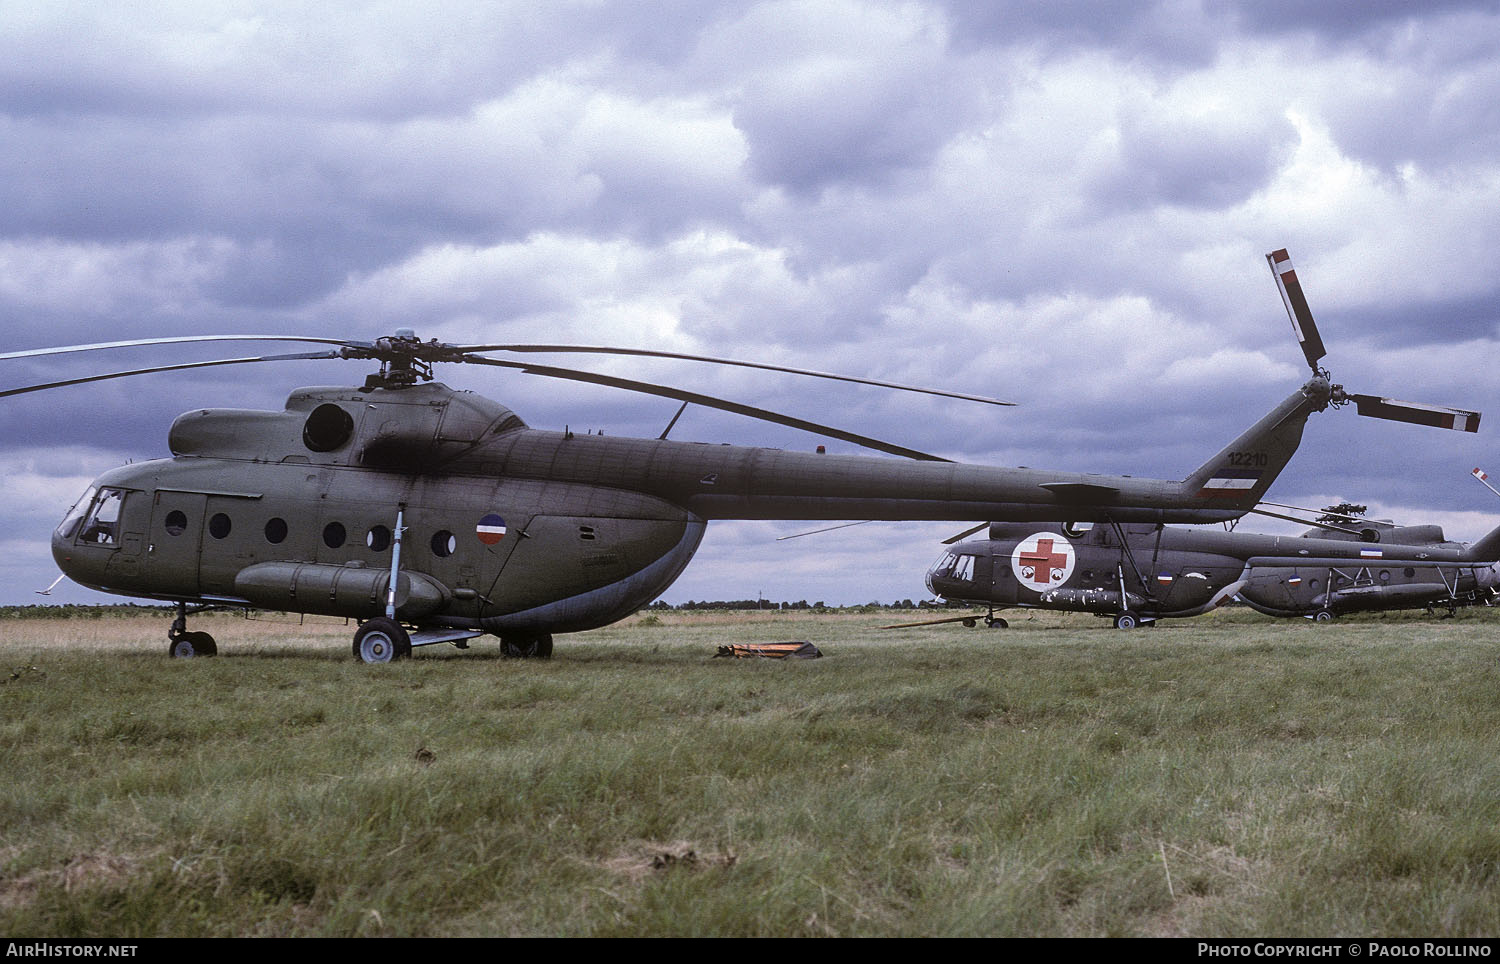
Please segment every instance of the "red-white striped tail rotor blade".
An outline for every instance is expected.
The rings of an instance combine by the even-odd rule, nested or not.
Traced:
[[[1490,483],[1488,475],[1481,469],[1476,467],[1471,474],[1482,484],[1492,492],[1500,497],[1500,490]]]
[[[1353,394],[1348,397],[1356,403],[1358,414],[1365,416],[1472,433],[1478,431],[1481,413],[1421,404],[1368,395]]]
[[[1279,249],[1266,255],[1295,332],[1310,368],[1316,373],[1318,369],[1317,362],[1325,355],[1326,351],[1286,249]]]

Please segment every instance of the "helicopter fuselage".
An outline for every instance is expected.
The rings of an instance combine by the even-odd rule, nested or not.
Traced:
[[[125,465],[100,476],[52,537],[53,554],[62,571],[85,586],[128,596],[365,618],[385,610],[395,569],[396,616],[408,622],[488,631],[576,631],[609,624],[659,596],[690,561],[711,519],[849,519],[955,520],[1044,517],[1219,520],[1244,511],[1203,484],[957,464],[536,430],[493,400],[430,383],[397,388],[307,388],[292,393],[283,412],[207,409],[179,415],[168,436],[173,458]],[[1321,399],[1298,393],[1261,422],[1294,434]]]

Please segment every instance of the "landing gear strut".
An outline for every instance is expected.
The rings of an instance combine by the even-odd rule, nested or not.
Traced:
[[[201,656],[214,656],[217,652],[215,640],[211,635],[205,632],[189,632],[186,628],[187,607],[185,603],[178,602],[177,613],[168,632],[169,643],[168,654],[171,658],[189,658]]]

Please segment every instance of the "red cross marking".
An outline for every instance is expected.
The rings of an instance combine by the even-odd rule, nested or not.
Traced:
[[[1052,568],[1066,568],[1069,559],[1065,552],[1053,553],[1054,539],[1039,539],[1035,550],[1029,552],[1023,551],[1019,558],[1022,565],[1033,565],[1033,581],[1041,585],[1050,585]]]

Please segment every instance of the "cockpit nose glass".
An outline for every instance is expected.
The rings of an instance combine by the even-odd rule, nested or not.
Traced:
[[[973,578],[974,560],[973,555],[962,555],[950,552],[946,554],[933,565],[928,572],[927,581],[929,590],[938,593],[933,584],[934,579],[969,581]]]
[[[96,490],[93,486],[90,486],[69,511],[56,530],[56,535],[65,540],[71,539],[76,532],[82,519],[92,506]]]
[[[57,531],[63,539],[71,539],[77,532],[77,542],[81,544],[113,546],[117,544],[120,512],[124,497],[124,490],[115,488],[104,488],[97,491],[91,488],[62,522]]]

